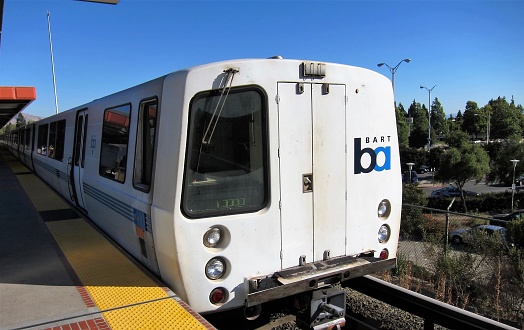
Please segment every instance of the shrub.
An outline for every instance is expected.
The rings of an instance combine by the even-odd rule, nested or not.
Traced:
[[[512,243],[521,248],[524,248],[524,219],[519,219],[521,220],[516,220],[512,221],[507,224],[507,236],[508,242]]]

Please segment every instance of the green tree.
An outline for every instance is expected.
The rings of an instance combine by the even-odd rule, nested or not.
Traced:
[[[427,206],[427,199],[422,189],[417,188],[417,186],[412,184],[403,184],[403,190],[402,192],[404,205],[402,210],[401,217],[400,235],[404,237],[415,237],[419,238],[422,237],[422,224],[424,220],[421,208],[409,206],[410,205],[423,206]]]
[[[398,107],[395,107],[396,112],[397,132],[400,147],[408,147],[409,142],[408,138],[409,138],[409,125],[406,120],[407,120],[407,114],[402,104],[400,103]]]
[[[450,133],[454,131],[461,130],[460,125],[455,117],[452,116],[451,113],[446,121],[447,128],[445,136],[446,135],[448,135]]]
[[[477,124],[477,120],[479,109],[477,103],[472,101],[467,101],[461,125],[461,130],[471,135],[476,135],[479,130],[479,126]]]
[[[432,104],[431,111],[431,124],[432,138],[432,142],[436,142],[441,139],[442,136],[444,136],[447,130],[446,127],[446,119],[444,109],[438,99],[439,98],[435,98]]]
[[[461,193],[461,199],[464,211],[467,212],[467,208],[463,192],[464,184],[470,180],[474,179],[478,183],[484,176],[488,174],[490,170],[489,165],[489,157],[485,150],[479,146],[464,140],[464,132],[456,133],[460,136],[457,137],[452,134],[447,137],[451,148],[446,151],[441,155],[440,162],[440,167],[435,177],[436,180],[443,183],[454,183]]]
[[[515,159],[520,160],[515,168],[515,176],[517,177],[524,173],[524,144],[519,143],[520,137],[516,135],[506,140],[504,143],[496,143],[490,146],[490,150],[491,162],[490,166],[491,170],[488,176],[488,182],[503,182],[508,185],[513,184],[513,164],[510,160]]]
[[[427,112],[424,107],[414,100],[413,101],[408,110],[408,116],[413,118],[413,123],[409,140],[409,147],[419,148],[423,147],[427,144],[428,130],[428,126],[429,124],[428,119]]]
[[[455,121],[460,128],[462,125],[462,121],[464,120],[464,116],[462,115],[462,111],[459,110],[459,112],[457,112],[457,116],[455,117]]]
[[[485,111],[489,111],[491,114],[491,123],[490,138],[497,139],[506,139],[515,135],[522,136],[522,130],[521,123],[523,114],[514,106],[513,107],[506,101],[505,97],[499,97],[495,100],[491,99],[485,107]]]
[[[469,135],[465,132],[461,130],[457,130],[457,131],[450,132],[444,139],[448,146],[453,148],[459,148],[464,144],[469,144],[471,143],[469,137]]]
[[[19,113],[16,120],[16,128],[24,127],[26,125],[26,121],[24,115],[23,117],[22,113]]]

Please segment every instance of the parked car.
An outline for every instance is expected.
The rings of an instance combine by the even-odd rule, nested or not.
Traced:
[[[506,228],[500,226],[492,225],[481,225],[471,228],[461,228],[451,232],[449,235],[449,239],[452,243],[457,244],[470,244],[474,242],[474,240],[483,235],[493,236],[494,235],[500,235],[500,237],[503,241],[502,243],[507,247],[506,238]]]
[[[421,165],[420,167],[415,170],[418,174],[424,174],[428,172],[430,172],[430,168],[429,167],[425,165]]]
[[[510,213],[502,214],[497,214],[493,215],[493,220],[490,221],[490,224],[496,225],[504,227],[506,226],[506,222],[509,222],[515,220],[524,219],[524,209],[520,209]]]
[[[433,191],[432,192],[430,196],[431,198],[452,197],[460,197],[460,191],[457,187],[453,186],[449,186],[443,188],[437,189]],[[479,193],[478,193],[471,191],[464,190],[463,192],[465,197],[470,197],[479,196]]]

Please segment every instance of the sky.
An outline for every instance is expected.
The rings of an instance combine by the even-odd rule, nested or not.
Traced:
[[[0,86],[34,86],[38,97],[23,112],[43,117],[55,114],[55,104],[47,12],[50,18],[58,107],[60,112],[180,69],[211,62],[243,58],[267,58],[278,54],[284,58],[339,63],[367,68],[378,72],[391,79],[391,71],[385,66],[377,67],[382,61],[393,67],[408,57],[412,62],[402,62],[395,74],[395,100],[407,109],[414,100],[427,106],[429,92],[420,85],[432,88],[431,101],[437,98],[448,116],[463,112],[467,101],[474,101],[481,107],[500,96],[524,106],[524,0],[518,0],[366,0],[311,1],[279,0],[208,1],[198,0],[122,0],[116,6],[71,0],[5,0],[0,51]]]

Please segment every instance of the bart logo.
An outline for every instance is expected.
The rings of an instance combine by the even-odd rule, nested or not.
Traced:
[[[367,147],[362,149],[361,142],[361,138],[354,138],[354,173],[357,174],[364,173],[368,173],[373,171],[382,171],[391,169],[391,146],[380,146],[374,149]],[[364,154],[368,155],[370,159],[369,165],[366,167],[362,167],[362,158]],[[377,159],[383,160],[382,164],[377,164]]]

